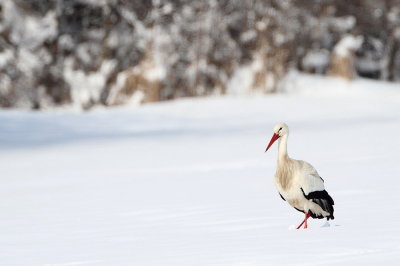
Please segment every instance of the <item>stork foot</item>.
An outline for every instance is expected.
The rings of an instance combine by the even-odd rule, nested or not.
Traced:
[[[307,229],[308,227],[307,223],[307,219],[311,216],[310,213],[306,212],[308,213],[305,213],[305,218],[302,222],[296,229],[300,229],[303,224],[304,224],[304,229]]]

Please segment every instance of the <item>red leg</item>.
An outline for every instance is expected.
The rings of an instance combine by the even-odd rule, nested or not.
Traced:
[[[295,229],[300,229],[300,228],[305,222],[305,220],[301,221],[303,222]]]
[[[309,213],[307,213],[305,218],[304,229],[307,229],[308,227],[307,223],[307,219],[310,217]]]
[[[307,223],[307,219],[311,216],[308,212],[306,213],[305,214],[305,218],[301,224],[297,227],[297,230],[298,228],[299,230],[304,223],[304,227],[305,229],[308,228]]]

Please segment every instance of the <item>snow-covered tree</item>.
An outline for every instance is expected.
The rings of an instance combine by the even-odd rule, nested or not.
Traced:
[[[353,1],[323,0],[314,1],[302,0],[201,0],[197,1],[171,0],[0,0],[0,106],[38,109],[61,105],[71,105],[86,109],[96,105],[113,105],[165,100],[180,97],[227,93],[274,92],[279,88],[279,82],[290,69],[322,74],[334,73],[351,78],[358,76],[395,81],[400,80],[400,0],[357,0]],[[345,40],[357,40],[343,53]]]

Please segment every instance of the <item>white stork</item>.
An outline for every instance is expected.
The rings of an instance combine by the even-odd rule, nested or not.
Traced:
[[[273,129],[274,133],[265,151],[265,153],[278,138],[279,140],[278,161],[275,176],[275,184],[282,199],[286,201],[297,210],[304,213],[305,217],[302,223],[296,228],[299,229],[304,223],[304,228],[307,228],[307,220],[309,217],[321,219],[325,218],[330,219],[334,219],[333,212],[334,214],[334,201],[324,188],[324,181],[319,175],[313,166],[304,161],[291,159],[287,153],[287,142],[289,133],[289,129],[287,125],[283,123],[279,123]]]

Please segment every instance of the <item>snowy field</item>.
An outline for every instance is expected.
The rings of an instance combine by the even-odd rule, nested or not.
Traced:
[[[373,265],[399,265],[400,257],[400,85],[359,80],[353,83],[332,79],[305,77],[287,82],[288,94],[242,97],[221,97],[182,100],[139,107],[128,107],[82,113],[71,111],[32,113],[21,111],[0,111],[0,265],[46,266],[87,265]],[[264,154],[275,122],[285,121],[291,129],[287,150],[292,158],[305,160],[311,163],[325,180],[326,188],[335,200],[335,219],[328,224],[321,220],[310,220],[308,230],[292,230],[303,220],[303,215],[282,201],[273,184],[277,153],[277,144]]]

